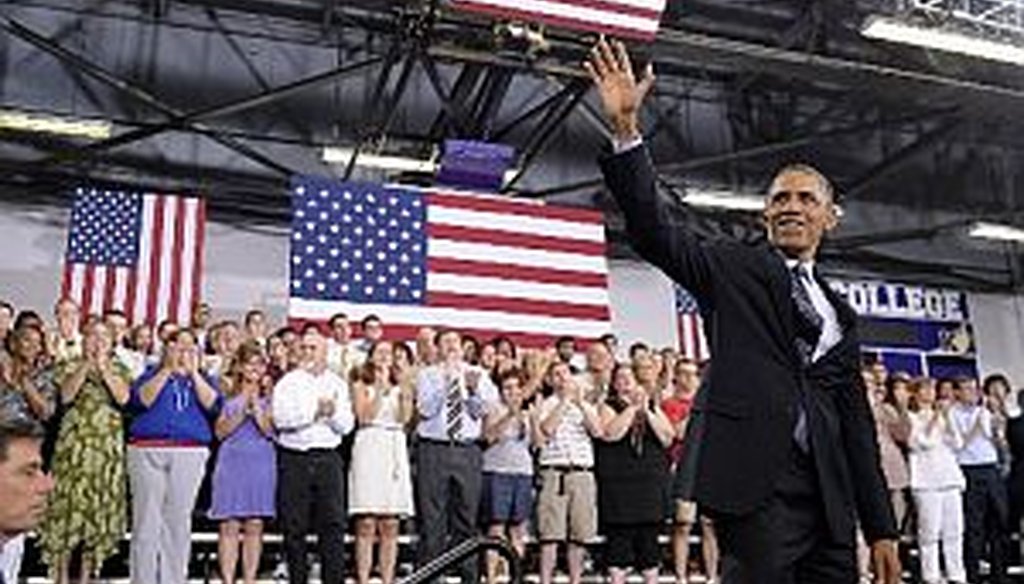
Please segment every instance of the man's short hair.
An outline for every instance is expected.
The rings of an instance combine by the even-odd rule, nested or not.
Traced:
[[[103,312],[103,318],[114,317],[122,317],[127,319],[127,314],[123,310],[116,308],[109,308]]]
[[[307,322],[302,326],[301,331],[301,335],[304,336],[312,332],[314,332],[322,336],[324,335],[323,331],[321,327],[318,323],[314,322]]]
[[[13,304],[5,300],[0,300],[0,310],[5,310],[9,312],[13,318],[15,314],[15,309]]]
[[[630,359],[634,359],[639,352],[644,351],[650,351],[650,347],[646,343],[638,341],[633,343],[629,348],[628,352],[630,357]]]
[[[375,322],[379,324],[383,324],[381,318],[375,314],[370,314],[363,318],[360,324],[361,329],[365,329],[369,323]]]
[[[565,343],[570,343],[575,345],[575,338],[572,336],[564,335],[558,337],[555,341],[554,346],[557,347]]]
[[[799,162],[787,164],[777,171],[772,179],[772,185],[781,176],[785,174],[796,173],[807,174],[815,177],[821,183],[823,191],[831,201],[837,202],[835,190],[830,180],[820,171],[815,167],[806,163]]]
[[[328,321],[328,327],[333,328],[338,320],[345,320],[346,322],[349,320],[347,314],[343,312],[339,312],[332,315]]]
[[[434,344],[439,347],[442,339],[449,334],[453,334],[457,336],[461,345],[463,334],[457,330],[453,328],[447,328],[443,327],[438,329],[434,338]]]
[[[45,435],[45,431],[42,425],[37,421],[26,416],[8,415],[0,418],[0,463],[5,462],[8,457],[9,445],[16,440],[36,440],[41,441]]]
[[[251,309],[245,314],[244,321],[245,325],[248,325],[256,316],[260,316],[265,317],[264,311],[257,309]]]

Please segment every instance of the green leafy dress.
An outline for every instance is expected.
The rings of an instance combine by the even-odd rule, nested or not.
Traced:
[[[97,573],[105,560],[113,555],[126,529],[127,503],[127,487],[123,419],[101,376],[95,372],[89,372],[75,400],[67,408],[60,425],[53,461],[52,470],[56,485],[50,497],[48,510],[40,531],[40,541],[44,560],[53,570],[80,545]],[[74,359],[60,365],[57,378],[62,383],[78,369],[83,360]],[[115,360],[112,365],[116,374],[130,384],[131,374],[127,367]]]

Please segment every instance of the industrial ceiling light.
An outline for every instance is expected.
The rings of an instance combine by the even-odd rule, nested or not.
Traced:
[[[36,113],[5,109],[0,109],[0,130],[6,130],[31,133],[40,133],[100,140],[110,138],[112,131],[112,125],[109,121],[97,120],[81,120]]]
[[[984,59],[1004,62],[1024,66],[1024,47],[1008,43],[971,36],[954,31],[939,28],[922,26],[878,15],[867,18],[861,32],[866,37],[911,45],[948,52],[958,53]]]
[[[684,203],[695,206],[747,212],[761,211],[764,207],[764,198],[759,196],[738,194],[728,191],[716,190],[695,189],[686,191],[682,199]]]
[[[1024,243],[1024,229],[1019,228],[1007,225],[984,222],[977,222],[970,227],[968,234],[972,237],[977,238],[1020,243]]]
[[[394,155],[382,155],[360,152],[356,160],[356,166],[402,172],[433,173],[437,168],[437,163],[433,160],[425,160]],[[354,150],[350,148],[324,147],[322,157],[323,161],[330,164],[348,164],[352,157]]]

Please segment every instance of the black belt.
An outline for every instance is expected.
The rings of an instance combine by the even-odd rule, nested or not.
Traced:
[[[479,446],[479,442],[475,441],[442,440],[428,438],[420,438],[419,440],[422,442],[435,445],[458,448],[466,448]]]
[[[564,474],[568,474],[580,472],[592,472],[593,468],[594,467],[573,465],[543,465],[539,468],[542,470],[548,470],[558,472]]]

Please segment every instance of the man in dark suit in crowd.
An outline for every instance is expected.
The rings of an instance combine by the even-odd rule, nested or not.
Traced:
[[[47,496],[54,486],[51,477],[44,471],[41,450],[45,431],[38,422],[26,417],[4,415],[0,412],[0,560],[3,560],[4,545],[39,525],[46,508]],[[6,562],[0,561],[0,584],[16,581],[16,574],[5,574]]]
[[[677,497],[697,500],[714,519],[722,552],[724,584],[854,584],[859,577],[855,559],[855,528],[858,523],[871,545],[876,582],[899,583],[900,574],[895,525],[880,467],[874,426],[859,373],[859,352],[853,311],[831,291],[813,265],[822,236],[836,226],[838,218],[831,184],[820,172],[807,165],[790,165],[777,174],[765,199],[764,216],[768,241],[750,245],[731,240],[704,240],[670,217],[680,214],[656,191],[654,171],[639,131],[638,110],[655,77],[650,66],[637,80],[624,45],[600,41],[585,66],[598,88],[607,117],[613,128],[616,154],[601,160],[607,185],[624,213],[632,245],[644,257],[690,291],[701,304],[713,358],[705,389],[698,394],[686,439],[686,450],[677,481]]]

